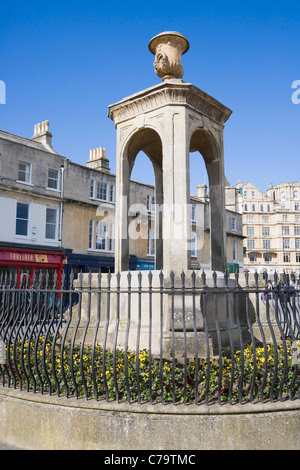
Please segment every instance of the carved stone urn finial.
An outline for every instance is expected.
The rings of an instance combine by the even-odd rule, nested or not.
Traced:
[[[157,75],[164,81],[168,79],[181,79],[183,75],[183,68],[181,62],[181,57],[189,48],[189,43],[186,37],[180,33],[176,32],[168,31],[157,35],[150,40],[148,47],[151,53],[155,55],[154,68]]]

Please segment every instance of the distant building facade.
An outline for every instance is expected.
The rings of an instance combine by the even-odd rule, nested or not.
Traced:
[[[250,182],[243,185],[240,181],[236,187],[237,198],[239,199],[238,207],[242,207],[243,220],[244,248],[244,261],[245,269],[273,272],[289,272],[293,271],[299,273],[300,271],[300,182],[281,183],[274,186],[270,186],[266,193],[262,192]]]
[[[3,222],[0,229],[0,269],[15,268],[19,282],[32,278],[33,274],[45,270],[55,273],[60,280],[63,270],[68,273],[72,267],[76,271],[101,270],[105,272],[114,270],[114,260],[115,244],[114,236],[115,220],[115,175],[111,174],[105,148],[92,149],[86,166],[74,163],[69,159],[56,153],[52,146],[52,136],[49,130],[49,123],[46,121],[35,126],[33,138],[29,139],[0,131],[0,215]],[[155,212],[154,187],[131,180],[129,214],[132,233],[130,239],[130,270],[154,268],[155,241],[154,236]],[[210,268],[209,201],[206,194],[206,187],[199,186],[197,195],[191,197],[191,221],[192,233],[190,246],[193,269]],[[227,254],[229,270],[243,269],[242,218],[232,205],[226,212]]]

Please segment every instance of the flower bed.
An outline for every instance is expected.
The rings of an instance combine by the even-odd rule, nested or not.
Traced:
[[[146,349],[137,354],[132,351],[104,351],[98,343],[93,347],[73,346],[62,346],[57,339],[41,337],[37,340],[19,340],[6,348],[7,363],[1,366],[2,384],[30,391],[78,397],[134,402],[193,403],[239,403],[274,400],[294,399],[299,398],[300,373],[297,363],[299,345],[289,339],[282,345],[259,347],[249,345],[242,350],[228,356],[224,353],[218,358],[193,360],[182,363],[151,357]]]

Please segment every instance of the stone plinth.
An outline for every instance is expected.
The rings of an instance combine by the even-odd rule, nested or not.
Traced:
[[[247,327],[241,306],[242,301],[237,305],[234,293],[225,293],[224,277],[221,272],[216,280],[211,272],[206,272],[206,288],[202,290],[203,282],[200,272],[186,272],[184,281],[179,273],[173,277],[164,277],[162,271],[154,271],[149,275],[149,271],[135,271],[131,273],[125,272],[110,275],[102,274],[100,285],[98,275],[84,275],[82,285],[79,290],[83,292],[79,304],[73,308],[71,327],[67,335],[71,341],[77,327],[76,341],[91,344],[95,341],[105,348],[111,349],[115,348],[136,350],[149,349],[153,355],[168,358],[173,356],[180,360],[186,353],[188,358],[214,356],[219,354],[221,349],[230,349],[230,328],[232,345],[240,350],[240,339],[237,321],[239,321],[243,338],[248,339]],[[234,287],[236,281],[228,280],[228,287]]]

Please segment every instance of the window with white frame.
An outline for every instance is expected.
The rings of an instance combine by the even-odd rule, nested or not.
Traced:
[[[153,229],[152,231],[149,227],[148,229],[147,240],[147,255],[152,255],[152,257],[155,253],[155,234]]]
[[[298,191],[293,191],[293,199],[299,200],[297,199],[299,199],[299,195]]]
[[[237,242],[235,241],[233,241],[232,244],[233,260],[233,262],[237,261]]]
[[[89,249],[93,249],[94,247],[94,220],[92,219],[90,219],[89,224]]]
[[[197,236],[196,232],[191,232],[191,257],[197,258]]]
[[[110,196],[109,198],[110,202],[115,202],[115,185],[111,184],[110,187]]]
[[[264,260],[266,263],[270,263],[272,260],[272,254],[270,253],[265,253],[264,256]]]
[[[96,227],[96,249],[107,251],[108,249],[108,222],[98,221]]]
[[[250,236],[254,236],[254,227],[252,226],[248,226],[246,229],[246,233],[248,237]]]
[[[107,199],[107,183],[103,182],[98,182],[97,187],[97,199],[104,200],[106,201]]]
[[[283,192],[281,194],[281,201],[285,201],[286,199],[286,194],[287,193]]]
[[[29,204],[20,202],[17,202],[16,217],[16,235],[20,236],[24,236],[27,237],[28,235],[29,209]]]
[[[59,188],[59,170],[51,169],[49,169],[48,172],[48,178],[47,187],[51,189],[58,190]]]
[[[96,233],[95,235],[94,232],[95,223],[94,220],[90,220],[89,225],[89,248],[104,251],[110,251],[108,252],[114,251],[114,224],[103,221],[96,221]],[[96,235],[96,239],[93,237]],[[95,244],[94,242],[95,239]]]
[[[295,249],[298,250],[300,249],[300,239],[295,239]]]
[[[263,237],[271,235],[270,234],[270,227],[262,227],[262,235]]]
[[[114,225],[112,222],[110,225],[110,229],[109,238],[108,247],[109,251],[114,251],[114,244],[115,236],[114,229]]]
[[[250,249],[254,249],[255,247],[255,240],[251,239],[247,240],[247,248]]]
[[[194,222],[195,224],[196,220],[196,207],[195,205],[191,205],[191,222]]]
[[[296,262],[299,263],[300,263],[300,253],[296,253]]]
[[[148,194],[147,197],[147,211],[150,212],[154,212],[155,206],[155,197],[151,195]]]
[[[57,227],[57,209],[50,208],[46,208],[46,221],[45,238],[47,239],[54,240],[56,239]]]
[[[289,249],[290,247],[290,240],[288,239],[283,239],[283,249]]]
[[[23,162],[19,162],[18,179],[18,181],[29,184],[31,184],[32,174],[32,167],[31,163]]]
[[[262,222],[264,223],[268,223],[269,221],[269,216],[262,216]]]
[[[300,226],[294,226],[294,235],[300,235]]]
[[[95,198],[95,180],[90,180],[90,198]]]
[[[284,253],[283,256],[283,262],[286,263],[290,263],[291,258],[291,254],[289,253]]]
[[[282,235],[289,235],[289,226],[282,226]]]
[[[270,239],[264,239],[263,242],[263,249],[270,249]]]
[[[236,223],[236,219],[237,218],[233,217],[231,219],[231,227],[232,231],[236,231],[237,229]]]

